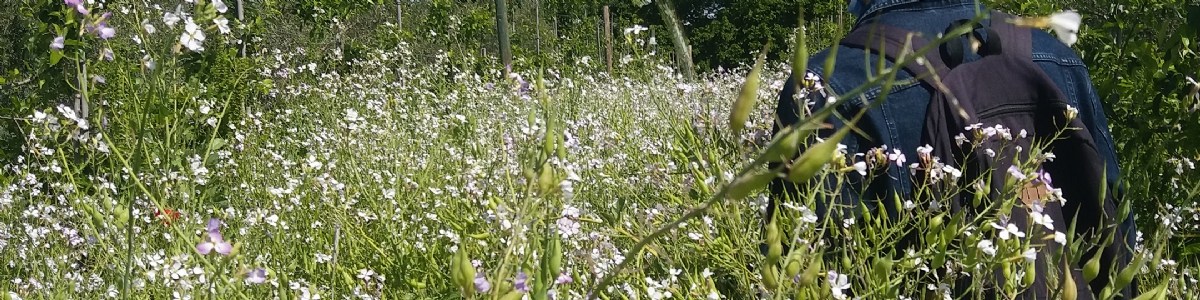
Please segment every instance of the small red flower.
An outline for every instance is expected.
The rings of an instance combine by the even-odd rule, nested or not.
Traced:
[[[161,220],[165,226],[170,226],[171,223],[179,219],[180,213],[177,211],[168,208],[164,208],[155,212],[155,217]]]

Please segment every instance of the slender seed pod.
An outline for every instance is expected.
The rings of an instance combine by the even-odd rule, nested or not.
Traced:
[[[765,266],[761,267],[764,287],[768,290],[773,291],[778,288],[779,284],[778,277],[778,267],[773,265]]]
[[[772,171],[758,171],[758,172],[747,174],[742,177],[735,180],[729,187],[728,197],[732,200],[739,200],[744,198],[751,193],[768,185],[776,177],[776,173]]]
[[[761,70],[765,61],[766,55],[770,48],[769,42],[764,45],[763,51],[759,53],[754,67],[747,76],[746,80],[737,98],[731,111],[729,124],[732,131],[736,134],[740,133],[743,129],[756,101],[760,82]]]

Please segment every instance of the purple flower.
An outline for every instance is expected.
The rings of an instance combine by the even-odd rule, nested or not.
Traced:
[[[555,284],[559,285],[564,284],[568,284],[573,282],[573,278],[570,275],[570,274],[566,272],[562,272],[556,279]]]
[[[206,228],[207,232],[207,240],[197,245],[196,249],[200,254],[205,255],[209,254],[213,250],[222,255],[229,255],[232,250],[232,245],[224,240],[219,230],[221,223],[221,221],[215,218],[209,220]]]
[[[54,38],[51,44],[50,43],[50,48],[56,50],[62,50],[65,46],[65,39],[63,36],[59,36],[55,38]]]
[[[74,7],[80,14],[88,14],[88,11],[84,4],[83,0],[64,0],[64,3],[68,6]]]
[[[1037,178],[1034,179],[1034,182],[1038,182],[1043,183],[1048,187],[1052,187],[1052,180],[1050,174],[1043,169],[1040,169],[1036,172]]]
[[[519,271],[514,280],[514,287],[517,291],[524,292],[529,292],[530,288],[528,284],[528,277],[526,273],[522,271]]]
[[[490,282],[488,282],[486,278],[483,273],[484,272],[479,272],[474,279],[474,285],[478,293],[485,293],[489,291],[491,287]]]
[[[111,61],[114,59],[114,53],[111,48],[105,48],[101,50],[101,56],[104,60]]]
[[[98,37],[106,40],[115,37],[115,29],[109,26],[108,26],[107,22],[101,22],[98,24],[97,31]]]
[[[260,284],[266,281],[266,270],[262,268],[256,268],[248,273],[245,281],[249,283]]]

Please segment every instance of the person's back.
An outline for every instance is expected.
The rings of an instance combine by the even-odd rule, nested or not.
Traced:
[[[903,199],[912,199],[913,181],[906,158],[916,158],[932,88],[919,83],[893,86],[885,101],[869,111],[864,119],[856,125],[865,134],[852,134],[842,141],[848,154],[884,152],[889,161],[886,173],[869,179],[855,172],[848,173],[850,181],[837,191],[839,198],[826,200],[847,207],[867,206],[873,209],[884,209],[895,218],[898,210],[890,201],[873,201],[877,199],[892,199],[895,193]],[[882,57],[863,50],[844,46],[836,46],[811,56],[806,75],[794,74],[781,93],[777,114],[776,130],[798,122],[799,112],[823,107],[829,97],[850,91],[869,81],[865,66],[876,66]],[[1120,178],[1113,143],[1102,108],[1083,62],[1071,48],[1044,31],[1033,30],[1033,59],[1067,97],[1067,102],[1079,110],[1079,117],[1088,128],[1107,166],[1108,187],[1120,187]],[[977,12],[987,12],[986,8],[970,0],[949,0],[907,1],[877,0],[873,3],[851,5],[851,10],[860,17],[854,27],[877,23],[921,33],[931,39],[947,29],[952,22],[975,17]],[[880,98],[882,87],[876,86],[864,92],[861,97],[838,108],[841,115],[847,116]],[[797,186],[783,179],[772,184],[772,192],[780,199],[791,198],[784,195]],[[1131,216],[1122,225],[1126,243],[1132,248],[1133,221]],[[825,216],[832,204],[818,200],[817,216]],[[832,55],[836,55],[833,70],[826,70],[825,61]],[[836,117],[826,120],[837,128],[843,127],[842,119]],[[898,82],[913,76],[905,71],[898,75]],[[1110,188],[1110,192],[1117,196],[1124,189]],[[797,79],[802,79],[799,85],[803,90],[795,90]],[[860,210],[844,210],[848,216]],[[773,200],[768,212],[772,214],[775,208]],[[983,20],[984,25],[996,20]],[[967,57],[968,62],[979,57]]]

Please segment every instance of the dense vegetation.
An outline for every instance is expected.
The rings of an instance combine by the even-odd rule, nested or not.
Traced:
[[[494,1],[407,0],[399,1],[304,0],[290,1],[182,1],[0,0],[0,139],[0,265],[0,297],[19,298],[400,298],[583,298],[604,279],[609,284],[595,295],[610,299],[797,297],[929,298],[962,288],[994,285],[991,278],[967,275],[971,270],[1001,270],[1010,278],[1027,278],[1026,257],[1044,241],[1076,245],[1088,241],[1047,239],[1028,244],[1007,237],[1030,229],[995,218],[960,220],[933,205],[938,199],[913,199],[901,219],[818,220],[807,202],[787,206],[773,226],[803,248],[781,259],[778,271],[766,265],[757,245],[775,239],[759,232],[766,196],[752,186],[771,140],[772,100],[786,82],[797,39],[813,53],[840,37],[850,23],[839,1],[673,1],[690,43],[698,79],[683,77],[659,7],[648,1],[508,0],[513,65],[499,63]],[[1110,120],[1140,232],[1137,264],[1114,274],[1088,274],[1138,282],[1147,298],[1196,298],[1200,272],[1200,177],[1194,167],[1200,155],[1198,34],[1200,5],[1196,0],[996,0],[985,3],[1031,17],[1073,8],[1085,17],[1077,49],[1088,64]],[[855,154],[831,152],[821,174],[854,172]],[[601,12],[606,4],[612,14],[613,71],[608,73]],[[925,232],[926,249],[890,249],[904,230]],[[764,41],[774,42],[757,74],[762,84],[740,94]],[[749,114],[747,129],[731,131],[728,118],[732,112]],[[1022,289],[1022,280],[1010,280],[996,292],[1009,295]],[[738,96],[758,102],[749,111],[731,109]],[[797,31],[801,7],[805,12],[805,30]]]

